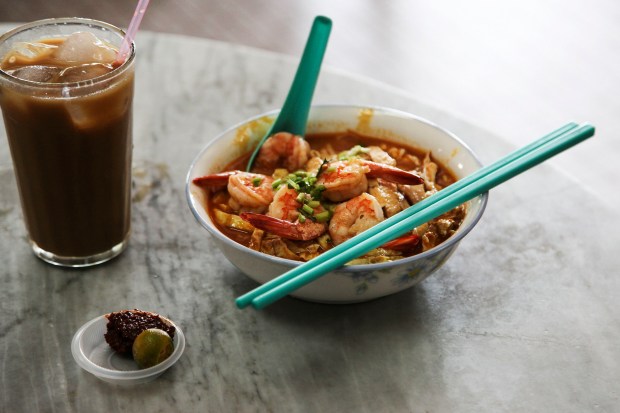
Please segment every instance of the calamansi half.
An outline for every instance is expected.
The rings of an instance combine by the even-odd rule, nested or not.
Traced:
[[[173,352],[174,347],[173,342],[169,334],[162,330],[155,328],[145,330],[138,335],[133,343],[132,350],[133,358],[140,368],[146,368],[151,367],[160,363],[170,356]]]

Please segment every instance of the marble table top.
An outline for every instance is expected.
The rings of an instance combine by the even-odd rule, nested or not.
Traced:
[[[107,412],[153,411],[266,412],[445,412],[618,411],[620,407],[620,306],[616,305],[620,282],[617,276],[620,220],[611,202],[550,161],[493,190],[481,221],[442,269],[416,287],[386,298],[357,305],[324,305],[287,298],[261,311],[236,309],[233,299],[257,286],[225,260],[208,234],[194,220],[184,198],[184,180],[191,161],[208,141],[235,122],[282,105],[298,59],[214,41],[144,32],[139,37],[134,128],[134,194],[131,245],[120,257],[102,266],[84,270],[61,270],[36,259],[28,246],[7,144],[0,145],[0,249],[3,259],[0,274],[0,412],[72,411]],[[153,383],[124,388],[106,383],[79,368],[71,356],[70,343],[74,332],[84,323],[104,313],[131,308],[150,310],[168,316],[183,329],[188,344],[180,361]],[[418,114],[451,130],[468,143],[486,165],[514,148],[516,144],[384,85],[325,67],[315,93],[315,103],[348,103],[386,106]]]

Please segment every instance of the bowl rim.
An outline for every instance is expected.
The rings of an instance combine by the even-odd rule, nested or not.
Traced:
[[[186,178],[185,187],[186,199],[193,215],[200,225],[219,240],[232,247],[258,258],[267,260],[274,264],[285,265],[293,268],[304,263],[302,262],[273,256],[253,250],[232,240],[222,233],[216,227],[205,222],[194,207],[191,189],[191,176],[196,165],[203,156],[217,141],[230,132],[244,125],[262,118],[275,117],[281,109],[275,109],[251,117],[241,121],[228,128],[209,141],[198,154],[191,163]],[[486,208],[489,194],[485,192],[469,201],[480,200],[480,207],[469,223],[460,227],[455,234],[437,246],[418,254],[397,260],[379,263],[347,265],[334,271],[362,272],[388,270],[394,267],[403,266],[436,254],[446,249],[454,246],[474,228],[481,218]],[[397,116],[412,119],[425,124],[447,135],[463,147],[481,168],[483,164],[473,150],[462,140],[453,133],[429,120],[419,116],[404,111],[383,106],[338,104],[319,104],[311,106],[310,115],[314,109],[327,110],[332,108],[339,109],[371,110],[389,115]]]

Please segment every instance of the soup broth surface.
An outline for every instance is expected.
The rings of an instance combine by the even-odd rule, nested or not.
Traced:
[[[432,154],[420,149],[369,136],[362,135],[352,130],[339,133],[308,134],[305,138],[311,149],[311,157],[325,160],[320,173],[328,173],[331,164],[326,160],[347,162],[358,157],[367,158],[371,148],[378,148],[379,152],[391,158],[392,166],[407,171],[413,171],[424,178],[424,182],[416,185],[406,185],[390,182],[386,176],[368,178],[368,188],[365,193],[374,197],[381,205],[383,220],[456,181],[455,175],[446,167],[433,158]],[[343,211],[336,207],[348,201],[335,202],[321,198],[319,209],[329,210],[330,218],[325,224],[330,229],[316,238],[305,240],[294,240],[272,231],[255,228],[241,217],[246,208],[236,205],[227,186],[221,185],[207,190],[207,209],[211,218],[221,232],[234,241],[258,251],[288,259],[306,261],[335,246],[334,237],[330,232],[332,227],[339,228],[334,217],[334,211]],[[461,224],[466,214],[465,204],[419,227],[415,228],[400,241],[372,251],[367,255],[354,260],[349,264],[363,264],[390,261],[417,254],[436,246],[451,236]],[[264,175],[277,180],[293,172],[282,168],[266,168],[257,163],[252,172]],[[248,154],[232,161],[224,171],[244,171],[249,158]],[[348,229],[355,236],[355,222]],[[353,213],[363,214],[364,210]]]

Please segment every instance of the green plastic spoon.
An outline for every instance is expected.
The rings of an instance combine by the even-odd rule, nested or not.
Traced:
[[[314,20],[305,48],[292,84],[282,108],[276,119],[266,134],[259,142],[248,162],[246,172],[250,170],[261,147],[267,138],[275,133],[285,131],[297,135],[304,136],[309,112],[313,95],[319,74],[321,65],[326,48],[332,25],[331,20],[324,16],[317,16]]]

